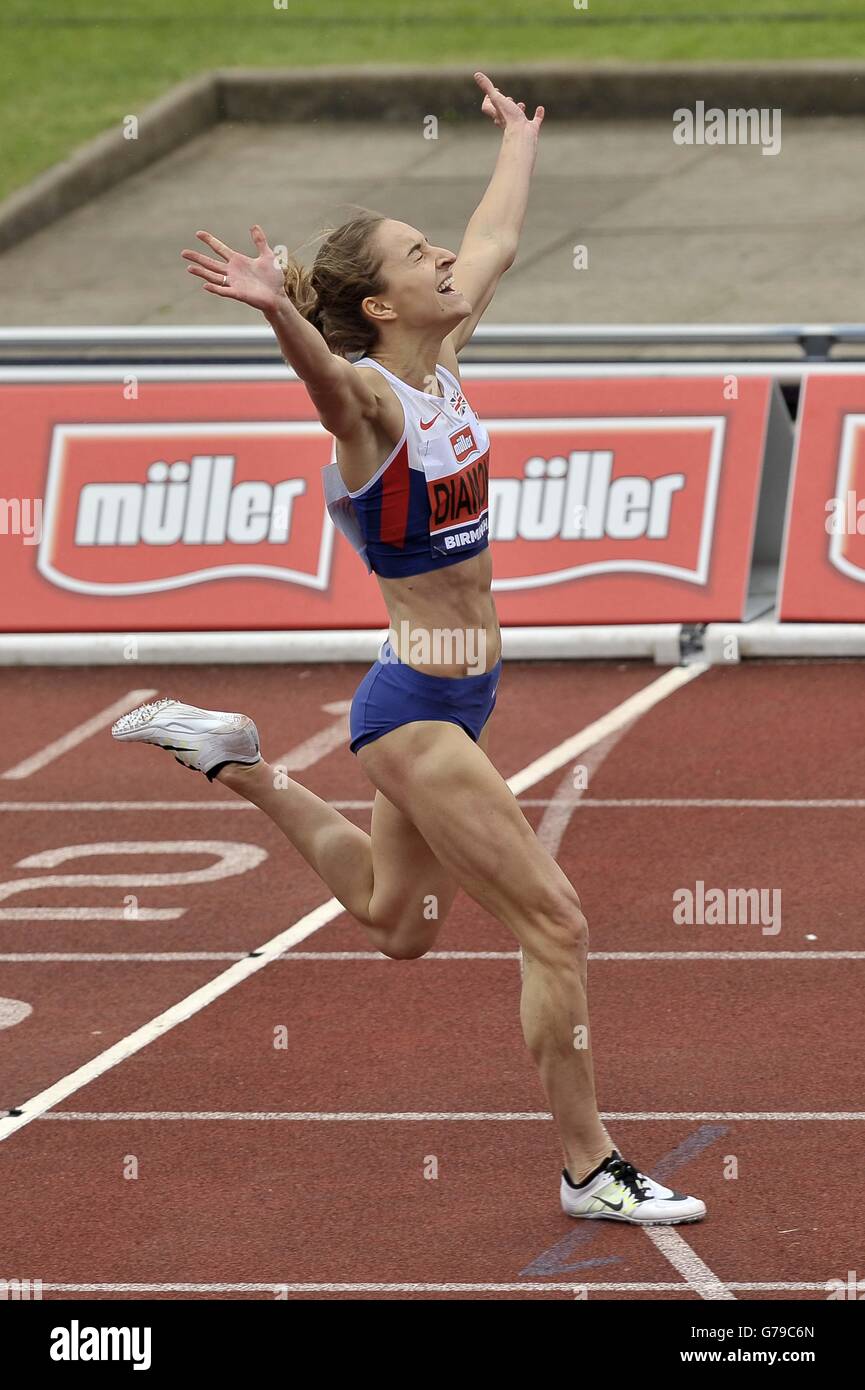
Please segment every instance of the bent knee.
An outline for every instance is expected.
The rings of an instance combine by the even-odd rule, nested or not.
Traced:
[[[555,889],[534,909],[529,926],[527,946],[532,955],[539,958],[553,957],[558,960],[584,955],[588,951],[589,937],[588,924],[576,892],[569,888]]]
[[[389,958],[396,960],[408,960],[420,958],[432,949],[441,924],[441,918],[437,915],[429,920],[419,911],[413,911],[392,907],[391,911],[386,909],[373,912],[368,928],[378,950]]]
[[[397,940],[393,942],[386,942],[379,947],[381,953],[394,960],[412,960],[420,958],[430,950],[433,943],[429,941],[410,940],[402,941]]]

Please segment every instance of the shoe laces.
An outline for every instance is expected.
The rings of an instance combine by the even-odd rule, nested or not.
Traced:
[[[618,1182],[628,1189],[637,1201],[649,1200],[651,1194],[648,1184],[648,1179],[631,1164],[620,1157],[610,1160],[606,1167],[606,1172]]]

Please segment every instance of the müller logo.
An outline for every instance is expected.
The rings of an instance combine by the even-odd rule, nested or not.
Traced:
[[[471,453],[476,451],[477,447],[471,427],[468,424],[449,436],[455,457],[461,464]]]
[[[651,478],[635,474],[612,478],[614,459],[613,450],[573,451],[566,457],[533,457],[524,464],[524,480],[498,479],[492,483],[493,539],[551,540],[556,537],[567,540],[633,540],[645,537],[655,540],[670,539],[675,495],[686,487],[685,473],[675,472]]]
[[[236,460],[232,455],[196,455],[189,461],[155,462],[148,467],[145,482],[100,482],[86,483],[80,492],[75,527],[76,546],[156,545],[251,544],[265,540],[270,544],[285,542],[290,537],[293,503],[306,489],[305,479],[286,479],[274,485],[260,479],[234,483]]]
[[[720,416],[620,417],[543,420],[497,420],[488,423],[496,474],[489,480],[489,532],[500,565],[492,587],[498,591],[531,589],[592,575],[623,573],[655,574],[705,586],[708,580],[723,452],[725,419]],[[507,542],[516,542],[510,563]],[[525,542],[544,542],[529,549]]]
[[[308,485],[320,467],[328,439],[316,423],[265,424],[241,422],[214,425],[58,426],[55,430],[46,490],[43,538],[37,561],[40,572],[59,587],[90,594],[140,594],[184,587],[213,579],[231,577],[270,578],[324,590],[328,584],[333,533],[318,488]]]

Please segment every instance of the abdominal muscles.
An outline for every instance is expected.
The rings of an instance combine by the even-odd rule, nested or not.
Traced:
[[[452,677],[481,674],[493,668],[501,653],[500,632],[490,587],[492,572],[490,553],[488,549],[455,565],[400,579],[378,577],[390,618],[390,642],[400,661],[433,675]]]

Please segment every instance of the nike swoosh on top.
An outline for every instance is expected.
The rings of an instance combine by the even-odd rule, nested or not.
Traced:
[[[623,1208],[623,1200],[621,1200],[615,1204],[597,1196],[597,1200],[601,1202],[612,1210],[619,1211]]]
[[[419,422],[421,430],[429,430],[441,417],[439,412],[433,419],[427,422],[422,420]]]

